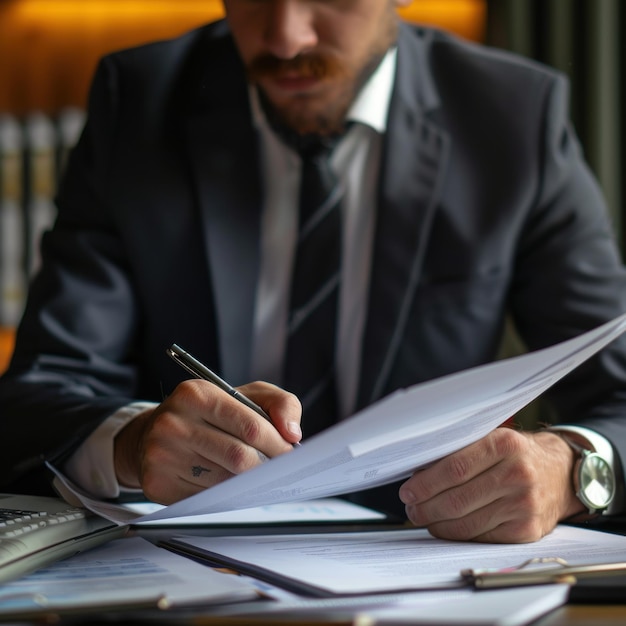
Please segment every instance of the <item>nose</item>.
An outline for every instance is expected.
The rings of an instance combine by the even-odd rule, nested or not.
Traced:
[[[317,42],[317,36],[314,24],[313,13],[308,0],[273,0],[268,3],[268,12],[264,32],[264,39],[268,52],[281,59],[290,59],[313,48]]]

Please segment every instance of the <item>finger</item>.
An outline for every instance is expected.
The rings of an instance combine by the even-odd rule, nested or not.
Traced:
[[[268,459],[271,452],[265,444],[262,434],[250,436],[251,428],[261,427],[265,421],[261,418],[257,421],[253,418],[249,420],[251,425],[246,434],[258,447],[248,444],[240,438],[213,425],[204,415],[204,411],[200,411],[201,415],[194,415],[191,411],[184,415],[170,410],[163,410],[155,417],[148,441],[144,445],[145,455],[153,464],[176,468],[183,464],[182,476],[186,477],[186,468],[197,462],[209,462],[221,468],[230,475],[239,474],[252,468]],[[282,443],[282,451],[292,448],[284,442],[272,427],[268,424],[267,429],[271,436],[265,439],[281,439]],[[218,402],[215,406],[216,412],[221,410]]]
[[[422,527],[445,521],[451,521],[466,518],[472,514],[504,496],[506,488],[499,478],[499,468],[494,466],[490,470],[461,485],[446,490],[423,502],[414,503],[406,505],[406,514],[410,521],[417,526]]]
[[[510,431],[512,436],[499,434],[484,439],[480,446],[470,446],[480,449],[479,460],[474,459],[473,452],[469,462],[473,463],[472,468],[462,474],[462,479],[452,486],[437,493],[425,501],[416,500],[407,504],[407,515],[412,522],[420,527],[443,521],[461,519],[497,501],[514,498],[515,508],[522,502],[527,503],[529,513],[539,507],[536,488],[540,478],[537,474],[535,465],[530,459],[529,454],[523,451],[529,447],[526,438]],[[423,481],[423,471],[411,479],[402,487],[417,491],[423,488],[416,482]],[[470,449],[462,450],[459,458]],[[427,484],[426,489],[432,488],[432,484]],[[454,481],[447,481],[443,478],[446,485]],[[482,472],[474,474],[486,466]],[[402,497],[406,498],[406,491]]]
[[[487,543],[504,543],[508,544],[517,543],[531,543],[539,540],[551,531],[543,527],[536,518],[523,518],[514,520],[501,524],[490,530],[480,534],[475,537],[475,541]]]
[[[258,443],[259,447],[255,447],[247,444],[238,438],[214,428],[210,424],[206,424],[198,428],[189,448],[202,458],[208,459],[231,475],[237,475],[249,470],[256,466],[269,460],[270,456],[263,451],[263,442]]]
[[[521,446],[524,442],[522,435],[510,429],[497,429],[484,438],[434,463],[428,467],[417,472],[400,487],[399,496],[402,502],[408,505],[426,502],[441,493],[458,486],[466,484],[502,460],[518,454]]]
[[[302,437],[302,433],[300,425],[302,412],[301,403],[295,395],[269,383],[258,381],[239,387],[239,390],[258,404],[267,412],[273,425],[285,440],[292,443],[298,443]]]
[[[526,476],[520,463],[515,460],[503,459],[468,481],[444,491],[423,502],[408,504],[405,512],[410,521],[417,526],[430,528],[434,524],[439,524],[444,522],[464,524],[470,524],[467,529],[461,528],[460,534],[468,537],[491,528],[494,523],[499,523],[509,518],[522,505],[526,507],[525,511],[534,511],[533,504],[529,499],[533,493],[528,482],[520,479],[520,475]],[[483,519],[477,516],[489,508],[494,502],[501,503],[509,500],[514,500],[498,517]]]
[[[433,536],[443,539],[458,541],[475,541],[489,543],[525,543],[537,541],[550,531],[542,525],[540,516],[527,513],[516,499],[505,498],[494,502],[462,518],[455,520],[447,520],[429,525],[428,530]]]
[[[167,399],[172,413],[183,415],[189,422],[207,425],[212,437],[220,431],[262,452],[270,458],[291,450],[291,445],[285,440],[271,423],[230,395],[215,387],[212,383],[202,380],[189,380],[179,384],[175,391],[176,396]],[[221,438],[211,450],[224,452],[226,447],[224,442],[232,440],[227,438]],[[193,436],[202,436],[201,431],[196,431]],[[207,438],[203,437],[201,441],[205,442]]]
[[[499,503],[493,503],[476,510],[469,514],[460,518],[443,520],[431,523],[426,526],[429,532],[434,536],[443,539],[458,541],[477,541],[479,536],[483,536],[493,532],[497,528],[505,521],[501,518],[502,513]]]

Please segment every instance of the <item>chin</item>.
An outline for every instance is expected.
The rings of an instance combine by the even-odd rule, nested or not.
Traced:
[[[300,134],[314,134],[325,135],[334,134],[342,131],[344,126],[347,107],[341,107],[340,110],[334,107],[324,106],[307,106],[305,102],[301,101],[292,104],[288,107],[278,109],[285,124]]]

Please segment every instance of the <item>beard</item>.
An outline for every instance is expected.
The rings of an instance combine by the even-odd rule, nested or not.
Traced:
[[[261,55],[251,60],[247,68],[248,79],[258,86],[266,108],[270,108],[270,115],[281,124],[301,135],[308,135],[312,134],[324,136],[341,134],[345,127],[346,116],[357,94],[372,74],[397,36],[398,23],[395,11],[378,38],[370,47],[363,61],[352,67],[330,54],[313,52],[299,55],[291,59],[281,59],[269,54]],[[319,93],[308,93],[296,94],[287,99],[272,98],[262,86],[264,80],[274,80],[295,75],[302,79],[313,78],[319,81],[322,87]]]

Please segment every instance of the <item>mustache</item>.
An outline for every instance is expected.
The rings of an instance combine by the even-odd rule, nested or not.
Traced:
[[[340,77],[344,72],[342,65],[334,58],[327,55],[309,53],[311,54],[299,55],[291,59],[281,59],[269,54],[259,55],[250,62],[247,69],[248,77],[253,83],[265,78],[280,78],[284,76],[296,74],[299,78],[311,78],[318,79]]]

